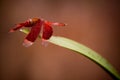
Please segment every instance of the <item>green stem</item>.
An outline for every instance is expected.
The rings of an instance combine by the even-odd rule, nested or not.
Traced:
[[[113,79],[118,80],[120,80],[120,76],[116,69],[104,58],[96,52],[93,50],[75,41],[62,37],[58,37],[52,36],[48,41],[56,45],[69,49],[78,53],[79,54],[81,54],[91,60],[95,62],[96,63],[111,75],[112,78],[113,76]],[[22,29],[21,31],[27,34],[28,34],[29,31],[25,29]]]

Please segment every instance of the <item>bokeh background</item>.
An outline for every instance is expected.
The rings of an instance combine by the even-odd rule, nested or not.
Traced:
[[[65,27],[54,27],[54,35],[59,36],[63,36],[77,41],[93,49],[99,53],[104,57],[120,72],[120,17],[120,4],[119,0],[0,0],[0,80],[112,80],[112,78],[102,69],[97,65],[83,56],[76,53],[55,45],[49,43],[47,47],[42,46],[41,44],[41,40],[37,39],[33,46],[27,48],[21,45],[26,35],[25,34],[18,31],[13,33],[8,33],[8,32],[16,23],[23,22],[29,18],[38,17],[55,22],[61,22],[69,24]]]

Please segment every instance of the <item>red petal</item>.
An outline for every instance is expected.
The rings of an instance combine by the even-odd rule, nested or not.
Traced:
[[[28,45],[32,45],[30,44],[35,41],[39,34],[41,29],[41,27],[43,23],[43,21],[41,21],[37,22],[34,26],[33,25],[30,32],[25,39],[23,44],[26,46]]]
[[[51,26],[46,24],[44,24],[43,31],[42,38],[46,40],[50,38],[52,35],[53,31]]]

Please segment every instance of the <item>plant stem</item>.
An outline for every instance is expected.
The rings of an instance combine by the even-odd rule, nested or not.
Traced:
[[[89,48],[81,44],[69,39],[62,37],[58,37],[52,36],[49,41],[50,42],[52,43],[60,46],[74,51],[78,53],[79,54],[81,54],[91,60],[95,62],[96,63],[111,75],[111,77],[112,77],[116,80],[120,80],[120,76],[116,69],[104,58],[96,52]]]
[[[54,44],[68,49],[76,52],[79,54],[80,54],[86,57],[94,62],[104,69],[107,73],[111,75],[112,78],[116,80],[120,80],[120,76],[116,69],[104,58],[96,52],[93,50],[77,42],[67,38],[61,37],[57,37],[53,36],[48,40],[47,41]],[[23,29],[19,31],[26,33],[27,35],[29,31],[27,29]]]

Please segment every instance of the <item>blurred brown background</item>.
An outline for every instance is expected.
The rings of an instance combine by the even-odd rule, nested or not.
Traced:
[[[69,25],[65,27],[54,27],[54,35],[67,37],[71,39],[75,40],[93,49],[98,52],[103,56],[120,72],[120,27],[120,21],[120,12],[119,14],[120,8],[120,2],[116,0],[0,0],[0,80],[112,80],[112,78],[102,69],[97,65],[91,61],[81,55],[77,54],[76,53],[60,47],[52,44],[50,44],[46,47],[42,46],[41,44],[41,40],[37,39],[34,45],[28,48],[22,46],[22,42],[24,39],[26,35],[18,31],[14,33],[8,33],[9,29],[13,27],[14,24],[25,21],[29,18],[37,17],[41,17],[47,20],[67,23]]]

